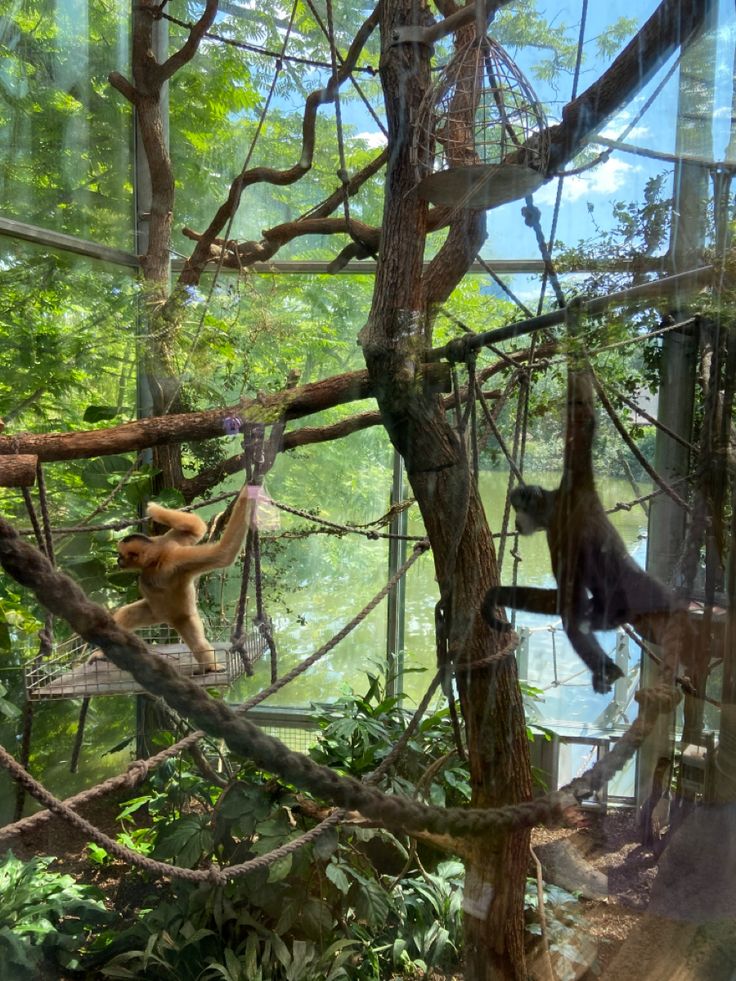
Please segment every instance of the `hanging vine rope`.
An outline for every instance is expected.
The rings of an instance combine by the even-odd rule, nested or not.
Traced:
[[[497,274],[488,261],[479,254],[475,258],[492,279],[506,294],[524,314],[528,318],[533,317],[533,313],[516,295],[498,274]]]
[[[649,463],[629,435],[609,399],[597,375],[588,360],[588,366],[592,382],[597,395],[617,431],[635,457],[651,478],[660,488],[666,494],[680,507],[688,513],[690,509],[686,502],[676,493],[672,487]]]

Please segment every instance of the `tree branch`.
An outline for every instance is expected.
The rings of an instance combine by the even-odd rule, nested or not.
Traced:
[[[137,105],[138,97],[138,93],[136,89],[127,78],[117,71],[114,71],[108,74],[108,81],[112,87],[119,91],[123,96],[127,100],[133,105]]]
[[[218,0],[207,0],[204,12],[198,21],[191,27],[188,39],[181,48],[167,59],[165,63],[159,66],[157,73],[162,83],[169,79],[195,56],[204,35],[212,25],[218,11]]]
[[[314,153],[317,111],[319,106],[333,101],[338,88],[349,76],[356,64],[363,47],[378,23],[382,6],[382,0],[358,31],[337,74],[331,77],[326,87],[310,93],[306,100],[302,128],[302,149],[300,160],[290,168],[279,170],[268,167],[257,167],[240,173],[232,183],[227,199],[220,207],[186,263],[179,277],[180,285],[192,285],[198,283],[204,268],[210,257],[210,249],[214,240],[237,210],[243,191],[253,184],[265,182],[280,186],[285,186],[294,183],[307,173],[311,167]]]
[[[603,122],[645,85],[666,59],[679,46],[684,46],[702,24],[708,4],[707,0],[663,0],[654,13],[599,79],[572,102],[563,108],[561,124],[550,127],[551,151],[548,172],[550,176],[580,150],[589,134],[601,126]]]
[[[140,450],[145,448],[224,437],[223,419],[236,416],[247,421],[269,424],[281,418],[288,420],[301,418],[334,406],[369,397],[374,393],[366,370],[341,375],[254,399],[245,399],[230,407],[194,413],[182,413],[146,418],[102,430],[36,434],[23,433],[12,436],[0,436],[0,455],[35,454],[42,461],[55,461],[103,456]],[[448,365],[440,363],[423,368],[423,380],[429,391],[448,391],[450,383]]]

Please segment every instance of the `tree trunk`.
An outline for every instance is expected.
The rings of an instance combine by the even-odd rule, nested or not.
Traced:
[[[488,630],[478,612],[484,592],[499,580],[494,548],[479,496],[470,476],[465,449],[447,420],[439,398],[422,384],[417,368],[431,345],[431,328],[426,305],[433,296],[421,279],[427,208],[412,191],[417,178],[410,157],[411,125],[429,81],[429,52],[426,47],[408,44],[389,46],[393,28],[426,21],[427,13],[408,0],[387,0],[382,24],[383,48],[381,71],[387,108],[391,153],[388,165],[382,239],[372,309],[360,338],[383,420],[392,441],[404,458],[407,474],[425,522],[442,591],[449,657],[453,660],[466,731],[474,806],[495,806],[528,799],[531,794],[530,766],[523,708],[513,656],[474,668],[470,666],[496,652],[498,639]],[[528,858],[529,831],[489,836],[472,842],[473,859],[466,863],[465,977],[469,980],[525,977],[523,945],[523,896]],[[465,214],[457,220],[469,232],[485,227]],[[446,269],[457,262],[458,249],[455,241],[447,257]],[[478,248],[468,248],[465,260],[469,264]],[[457,280],[465,269],[455,268],[451,275]],[[443,271],[435,262],[433,275],[441,277]]]

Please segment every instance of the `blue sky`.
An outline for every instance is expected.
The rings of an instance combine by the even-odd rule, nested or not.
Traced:
[[[593,234],[595,224],[605,229],[611,225],[611,205],[616,200],[640,201],[647,180],[652,176],[673,169],[665,163],[616,151],[604,162],[582,175],[569,177],[564,180],[557,236],[572,244]],[[705,156],[724,159],[729,139],[733,77],[734,7],[732,0],[720,0],[714,80],[714,108],[705,107],[697,152]],[[621,17],[634,17],[641,26],[657,6],[657,0],[640,1],[633,10],[630,0],[609,0],[605,3],[589,2],[583,63],[578,91],[582,91],[596,79],[611,61],[598,55],[596,38]],[[626,137],[626,142],[642,147],[672,153],[675,149],[679,68],[677,69],[651,106]],[[525,227],[520,218],[521,202],[517,201],[489,213],[489,239],[483,251],[486,256],[499,258],[536,258],[538,254],[533,232]],[[601,135],[616,139],[620,136],[667,73],[675,60],[673,55],[646,88],[601,128]],[[533,78],[531,66],[535,51],[517,53],[520,65],[530,76],[541,101],[556,108],[569,99],[572,78],[562,77],[555,90]],[[540,4],[538,8],[558,25],[566,25],[570,39],[577,39],[582,6],[578,3]],[[543,228],[549,231],[558,182],[553,179],[535,194],[535,201],[542,211]],[[382,143],[381,135],[372,124],[360,133],[376,145]]]

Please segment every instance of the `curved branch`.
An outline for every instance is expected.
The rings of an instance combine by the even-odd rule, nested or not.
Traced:
[[[464,276],[478,254],[487,236],[486,211],[464,211],[456,215],[450,226],[450,230],[444,243],[430,264],[422,279],[423,304],[427,307],[441,303],[447,300],[452,292]],[[435,209],[435,221],[443,217],[440,213],[449,209]],[[449,220],[449,215],[445,215],[445,220]]]
[[[227,250],[221,265],[226,268],[239,270],[258,262],[267,262],[286,244],[303,235],[322,235],[349,234],[354,241],[341,252],[327,271],[335,274],[352,258],[362,259],[377,253],[382,229],[367,225],[351,217],[348,223],[344,217],[318,217],[323,210],[321,206],[308,215],[263,231],[261,240],[240,242],[215,237],[210,247],[209,261],[220,260],[222,249]],[[440,302],[448,297],[481,247],[486,235],[485,212],[463,212],[456,220],[446,242],[433,262],[426,280],[432,290],[430,302]],[[453,220],[453,211],[447,207],[430,209],[427,220],[428,233],[440,230]],[[184,226],[182,234],[193,241],[202,242],[204,235]],[[450,262],[447,271],[442,270],[442,263]],[[472,253],[473,243],[476,243],[476,254]]]
[[[218,12],[218,0],[207,0],[204,12],[198,21],[191,27],[188,39],[181,48],[167,59],[163,64],[159,66],[156,72],[161,84],[169,79],[195,56],[203,37],[212,25]]]
[[[282,170],[266,167],[256,167],[240,173],[231,184],[227,199],[220,207],[186,263],[179,277],[179,283],[183,285],[196,285],[210,256],[211,246],[217,236],[237,210],[243,191],[254,184],[264,182],[279,186],[284,186],[294,183],[307,173],[311,167],[314,153],[317,111],[319,106],[334,101],[336,91],[349,76],[356,64],[363,47],[378,23],[382,7],[382,0],[358,31],[340,69],[330,79],[326,87],[310,93],[306,100],[302,128],[302,150],[300,158],[292,167]]]

